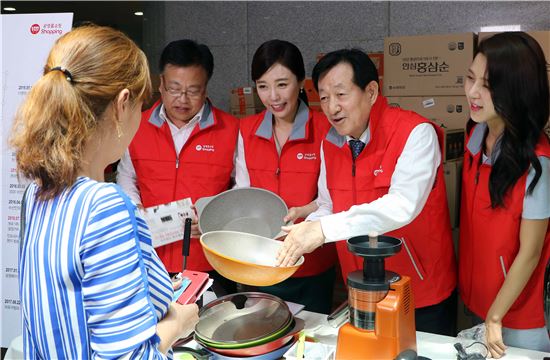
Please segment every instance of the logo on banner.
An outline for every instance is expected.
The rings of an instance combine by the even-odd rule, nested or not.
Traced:
[[[215,149],[214,145],[196,145],[196,151],[200,151],[213,152],[215,151]]]
[[[30,30],[31,34],[36,35],[40,34],[51,35],[62,35],[63,33],[62,24],[60,23],[45,23],[40,26],[41,25],[35,23],[30,26]]]
[[[40,30],[40,25],[38,24],[33,24],[32,26],[31,24],[30,30],[31,34],[38,34]]]

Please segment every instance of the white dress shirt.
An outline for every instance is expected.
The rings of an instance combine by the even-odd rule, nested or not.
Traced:
[[[332,215],[332,201],[327,187],[326,171],[323,148],[321,145],[321,165],[318,183],[318,197],[316,201],[319,206],[318,210],[308,216],[306,220],[320,220],[323,232],[327,242],[348,239],[355,236],[365,235],[374,231],[381,234],[400,228],[410,223],[423,209],[434,183],[438,168],[441,163],[441,154],[436,132],[431,124],[419,124],[413,130],[409,136],[395,167],[389,190],[387,194],[371,202],[353,206],[348,210]],[[369,128],[362,135],[360,140],[366,142]]]
[[[137,187],[136,174],[128,149],[127,148],[117,167],[117,183],[136,204],[142,204],[139,190]],[[168,123],[174,143],[177,156],[189,138],[192,131],[196,124],[201,120],[205,106],[203,105],[197,114],[186,124],[180,128],[174,125],[168,118],[166,114],[164,105],[161,104],[159,115],[162,119]]]
[[[234,188],[250,187],[250,178],[246,162],[244,148],[244,144],[241,132],[239,131],[238,137],[237,148],[237,154],[235,164],[235,183]]]

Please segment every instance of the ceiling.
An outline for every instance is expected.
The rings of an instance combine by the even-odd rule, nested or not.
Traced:
[[[74,12],[73,26],[77,26],[86,22],[92,22],[99,25],[107,25],[118,29],[124,32],[138,44],[142,45],[143,16],[135,16],[134,12],[139,11],[143,11],[147,2],[143,1],[1,1],[1,14],[45,13]],[[6,7],[12,7],[17,8],[15,12],[3,10]]]

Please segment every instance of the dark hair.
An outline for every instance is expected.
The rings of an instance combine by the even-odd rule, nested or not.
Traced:
[[[299,82],[305,79],[305,68],[302,55],[299,49],[293,44],[287,41],[275,39],[264,42],[256,51],[252,59],[251,74],[252,80],[255,81],[265,74],[274,64],[278,63],[289,69],[296,77]]]
[[[359,49],[354,48],[352,49],[342,49],[328,53],[321,58],[315,66],[312,72],[312,79],[316,90],[318,90],[318,82],[320,77],[337,65],[341,63],[349,63],[353,69],[353,82],[363,90],[372,81],[379,82],[377,69],[372,61],[366,53]]]
[[[274,39],[265,42],[257,49],[253,57],[251,67],[251,79],[255,82],[261,77],[274,65],[278,63],[289,69],[296,77],[299,82],[305,80],[305,68],[302,55],[298,47],[287,41]],[[308,104],[307,97],[304,91],[301,91],[299,96],[301,100]]]
[[[504,198],[506,194],[529,168],[531,164],[535,171],[535,175],[526,192],[531,194],[542,173],[541,165],[535,153],[535,148],[542,134],[549,117],[549,86],[545,56],[539,44],[530,36],[523,32],[504,32],[481,41],[476,54],[482,53],[487,59],[486,75],[495,111],[504,120],[505,128],[500,139],[500,152],[492,168],[489,180],[489,189],[492,207],[504,206]]]
[[[161,55],[159,63],[159,68],[160,72],[163,72],[166,65],[169,64],[182,67],[195,66],[202,66],[206,72],[209,81],[213,73],[214,65],[213,55],[207,46],[188,39],[179,40],[170,42],[164,49]]]

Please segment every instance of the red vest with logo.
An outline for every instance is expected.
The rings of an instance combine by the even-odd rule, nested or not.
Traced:
[[[279,157],[272,133],[272,115],[266,111],[241,120],[240,130],[243,140],[246,164],[250,179],[250,185],[271,191],[279,195],[285,202],[288,207],[302,206],[308,204],[317,197],[317,182],[320,170],[320,145],[330,126],[326,117],[322,114],[307,108],[305,104],[301,103],[289,140],[284,144]],[[306,261],[292,277],[300,277],[310,276],[319,274],[334,266],[337,258],[334,244],[327,244],[304,256]],[[304,219],[297,219],[296,224]]]
[[[327,174],[327,185],[333,204],[333,213],[345,211],[354,205],[371,202],[387,194],[391,185],[391,179],[397,162],[412,130],[418,125],[429,121],[413,112],[389,107],[385,98],[380,95],[371,110],[369,126],[370,132],[370,140],[354,162],[349,148],[344,137],[340,136],[332,128],[323,143],[323,148]],[[411,277],[416,307],[424,307],[436,304],[449,297],[456,285],[456,267],[442,165],[438,168],[434,185],[422,211],[410,224],[385,234],[403,240],[401,252],[385,260],[386,269]],[[344,280],[349,273],[363,268],[363,258],[354,255],[348,250],[346,241],[337,241],[337,249]]]
[[[489,191],[489,178],[492,166],[485,164],[480,164],[481,144],[485,127],[476,124],[467,140],[463,171],[460,229],[459,258],[459,291],[466,306],[479,317],[485,319],[489,309],[494,301],[519,250],[520,244],[520,232],[527,177],[527,171],[505,196],[503,208],[492,209]],[[545,326],[543,294],[545,266],[550,258],[550,226],[547,231],[544,245],[539,262],[527,284],[505,316],[502,321],[503,326],[518,329],[538,328]],[[550,157],[550,146],[547,138],[543,134],[535,150],[537,156]]]
[[[141,124],[128,149],[136,172],[137,185],[139,189],[143,206],[148,207],[190,197],[193,202],[202,197],[215,195],[229,189],[234,156],[238,133],[238,120],[207,103],[200,121],[193,129],[189,138],[177,156],[169,125],[159,117],[160,101],[143,113]],[[169,272],[182,271],[182,240],[155,249]],[[189,269],[200,271],[208,271],[213,269],[206,260],[198,239],[192,238],[190,246],[190,254],[186,263]]]

